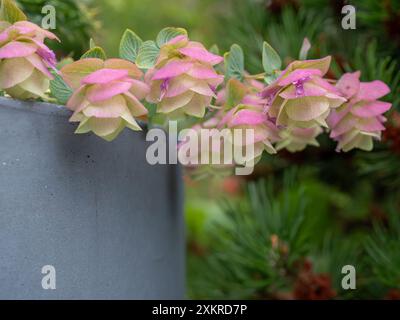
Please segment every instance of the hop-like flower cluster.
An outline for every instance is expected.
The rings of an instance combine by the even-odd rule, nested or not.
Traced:
[[[271,154],[283,149],[293,152],[301,151],[308,145],[318,146],[317,137],[325,130],[330,132],[330,137],[338,142],[337,151],[347,151],[357,148],[368,150],[373,149],[373,139],[380,139],[386,119],[383,115],[392,105],[378,100],[391,91],[382,81],[360,82],[360,72],[346,74],[337,82],[325,78],[330,66],[331,58],[291,62],[282,72],[278,70],[281,64],[272,48],[264,47],[266,53],[263,62],[266,74],[250,76],[243,68],[243,54],[238,46],[232,48],[225,61],[226,75],[222,75],[223,66],[218,66],[225,59],[209,51],[200,43],[190,40],[184,31],[173,28],[165,28],[160,34],[150,53],[142,49],[140,39],[130,31],[121,46],[128,60],[155,61],[154,66],[144,73],[131,61],[119,59],[102,60],[97,58],[86,58],[63,66],[61,76],[73,91],[66,106],[74,112],[70,121],[79,123],[76,133],[92,132],[106,140],[113,140],[126,127],[135,130],[142,130],[136,119],[147,119],[148,110],[140,101],[145,99],[156,106],[157,113],[164,114],[166,119],[176,119],[186,116],[201,118],[194,128],[198,134],[203,129],[215,129],[214,133],[223,138],[220,131],[230,132],[230,139],[213,146],[211,150],[200,145],[195,155],[223,156],[227,146],[247,150],[250,143],[254,151],[241,160],[235,159],[236,164],[245,165],[259,161],[264,151]],[[14,97],[22,99],[44,97],[52,77],[50,69],[57,71],[55,54],[44,44],[45,39],[59,40],[54,34],[26,21],[12,23],[0,22],[0,89]],[[249,142],[246,138],[249,129],[253,130],[254,138]],[[206,111],[215,107],[219,109],[209,117]],[[238,141],[234,133],[239,131],[244,133]],[[269,86],[259,81],[265,76]],[[137,50],[136,57],[126,55]],[[175,36],[178,30],[180,35],[171,38],[171,31]],[[181,142],[180,147],[185,148],[187,144]]]
[[[318,145],[316,138],[322,131],[322,127],[328,128],[326,121],[331,111],[344,103],[347,100],[339,94],[341,93],[323,77],[327,72],[329,68],[331,57],[317,60],[297,61],[292,62],[282,73],[277,80],[265,89],[262,94],[264,98],[268,100],[268,113],[270,117],[276,119],[276,124],[281,129],[280,134],[280,141],[277,146],[278,150],[285,148],[293,152],[302,150],[308,145]]]
[[[215,104],[221,108],[207,123],[218,129],[253,129],[255,134],[252,142],[254,149],[254,154],[242,163],[235,163],[242,165],[252,162],[256,164],[264,151],[271,154],[282,149],[286,149],[291,152],[301,151],[308,145],[319,146],[317,138],[324,130],[331,131],[331,137],[339,142],[338,150],[348,151],[354,148],[359,148],[365,150],[372,150],[372,138],[379,139],[384,128],[382,124],[386,119],[382,115],[391,108],[391,104],[376,100],[390,92],[388,87],[382,81],[375,81],[368,83],[359,83],[359,72],[344,75],[335,86],[333,81],[324,78],[329,68],[331,57],[327,57],[323,59],[292,62],[278,77],[272,84],[265,86],[246,74],[242,85],[223,88],[219,90]],[[232,96],[243,94],[243,98],[233,106],[227,105],[228,95],[232,95],[232,87],[235,91]],[[222,145],[220,150],[214,150],[215,153],[223,154]],[[247,146],[242,138],[243,146]],[[234,140],[231,145],[236,145]]]
[[[334,140],[338,141],[337,150],[349,151],[354,148],[358,148],[367,151],[371,151],[373,147],[373,139],[381,139],[381,132],[386,128],[382,125],[387,119],[382,115],[391,108],[391,104],[377,100],[390,93],[389,87],[381,81],[364,82],[360,82],[360,72],[344,74],[337,84],[337,88],[348,101],[339,108],[331,113],[328,121],[329,125],[332,130],[330,135]]]
[[[126,127],[136,131],[141,129],[136,120],[147,115],[148,111],[140,101],[148,94],[149,88],[141,79],[143,74],[134,64],[125,60],[117,59],[112,59],[105,61],[93,58],[85,59],[66,65],[61,71],[64,80],[73,88],[74,92],[67,104],[68,108],[74,111],[70,121],[80,123],[76,133],[86,133],[92,131],[97,135],[106,140],[112,140]]]
[[[48,69],[55,69],[56,65],[56,61],[55,54],[44,44],[44,40],[48,38],[53,40],[58,38],[54,34],[32,23],[25,21],[20,21],[11,25],[7,22],[0,22],[0,90],[4,90],[6,93],[15,98],[24,99],[43,97],[49,88],[50,81],[53,77]]]
[[[222,62],[223,58],[207,51],[203,45],[198,42],[189,41],[188,36],[182,35],[174,38],[162,46],[155,67],[146,73],[145,80],[151,87],[151,91],[147,98],[149,102],[157,104],[157,112],[167,114],[170,118],[188,115],[201,118],[205,115],[206,108],[211,104],[211,100],[215,95],[216,88],[223,82],[224,77],[215,71],[214,66]]]
[[[278,129],[271,119],[269,117],[265,109],[266,100],[254,94],[247,94],[237,106],[228,111],[217,125],[218,128],[227,128],[233,131],[237,129],[242,131],[243,135],[240,140],[234,139],[233,141],[233,145],[245,148],[248,143],[253,144],[254,149],[254,153],[247,154],[243,152],[246,157],[240,165],[244,165],[257,163],[264,151],[270,154],[276,153],[273,143],[279,140]],[[254,138],[250,141],[246,141],[245,133],[248,128],[254,130]],[[231,135],[235,138],[234,134]]]

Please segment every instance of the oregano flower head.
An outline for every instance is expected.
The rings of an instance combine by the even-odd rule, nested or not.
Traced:
[[[387,119],[382,115],[391,108],[391,103],[379,101],[378,99],[382,98],[390,92],[389,87],[381,81],[377,80],[370,82],[360,82],[359,78],[361,73],[357,72],[344,74],[338,82],[336,86],[343,96],[347,98],[348,102],[331,113],[328,121],[329,125],[332,130],[329,136],[338,142],[337,151],[348,151],[357,148],[370,152],[373,148],[373,139],[380,140],[382,131],[386,129],[383,124]]]
[[[141,80],[143,73],[134,64],[128,61],[120,59],[111,59],[104,61],[100,59],[92,58],[88,58],[67,65],[60,70],[65,82],[75,91],[67,103],[68,108],[74,111],[70,121],[80,123],[75,133],[83,133],[92,132],[104,139],[110,141],[117,137],[120,132],[126,127],[136,131],[142,130],[136,120],[146,116],[148,111],[140,101],[149,93],[149,87]]]
[[[13,24],[4,21],[0,23],[0,90],[3,90],[12,97],[20,99],[29,99],[33,98],[44,97],[49,88],[50,80],[54,78],[48,69],[56,69],[56,58],[54,52],[43,43],[46,38],[54,40],[58,40],[54,34],[28,21],[19,21]]]
[[[268,112],[271,118],[276,119],[276,125],[282,129],[280,136],[281,140],[277,146],[278,150],[286,148],[290,151],[298,151],[303,149],[308,145],[318,145],[315,139],[318,134],[322,132],[323,127],[328,128],[326,121],[331,111],[343,104],[346,100],[335,87],[322,77],[328,72],[331,59],[329,56],[325,58],[316,60],[294,61],[283,71],[277,79],[263,91],[262,95],[268,102]]]
[[[212,99],[216,96],[216,89],[223,81],[224,77],[215,71],[214,66],[222,62],[223,58],[210,52],[199,42],[190,41],[186,35],[179,35],[161,46],[159,55],[156,62],[155,66],[146,73],[145,80],[152,87],[146,101],[157,104],[157,112],[167,114],[172,117],[180,117],[186,115],[202,118],[205,115],[206,109],[211,103]]]

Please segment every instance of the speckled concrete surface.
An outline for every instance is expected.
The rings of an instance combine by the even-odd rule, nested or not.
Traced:
[[[0,97],[0,299],[172,299],[184,297],[184,244],[181,170],[176,166],[150,166],[145,160],[145,150],[149,143],[145,142],[145,133],[136,133],[126,129],[114,142],[107,143],[93,135],[73,135],[75,125],[68,123],[69,110],[51,104],[23,103]],[[41,272],[43,265],[53,265],[56,271],[56,290],[44,290],[41,283],[44,276]]]

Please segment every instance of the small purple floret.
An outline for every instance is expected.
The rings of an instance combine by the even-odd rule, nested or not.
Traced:
[[[301,78],[298,80],[293,82],[294,87],[295,85],[296,91],[296,97],[300,97],[304,96],[304,83],[309,80],[310,80],[310,77],[308,76],[306,77]]]
[[[170,78],[165,79],[160,85],[161,93],[159,100],[160,101],[164,98],[168,90],[169,86]]]

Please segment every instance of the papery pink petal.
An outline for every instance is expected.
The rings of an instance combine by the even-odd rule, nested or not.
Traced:
[[[342,95],[339,90],[325,79],[320,77],[313,77],[311,81],[310,82],[322,88],[331,93],[338,95]]]
[[[87,76],[82,79],[82,84],[106,84],[112,81],[119,80],[120,80],[127,77],[128,76],[128,72],[127,70],[119,69],[121,70],[113,69],[103,69],[96,71]]]
[[[298,138],[304,139],[306,140],[314,138],[314,137],[316,133],[316,128],[294,128],[292,132],[294,136],[295,136]]]
[[[331,132],[330,136],[331,138],[335,138],[353,129],[356,123],[356,119],[352,117],[347,117],[345,118],[337,124]]]
[[[265,99],[263,99],[257,95],[252,94],[248,94],[250,95],[246,95],[242,100],[242,103],[246,105],[264,106],[267,104],[267,100]]]
[[[327,122],[330,128],[335,128],[340,121],[347,115],[351,107],[352,106],[345,106],[345,109],[339,111],[335,110],[331,110],[331,111],[327,119]]]
[[[346,98],[350,98],[356,95],[360,88],[360,73],[358,70],[357,72],[344,74],[339,80],[336,86],[339,90]]]
[[[61,74],[65,82],[73,89],[78,89],[82,84],[82,79],[98,70],[103,68],[104,64],[104,60],[93,58],[87,58],[89,59],[84,59],[65,65],[61,70]]]
[[[133,116],[138,117],[144,116],[144,115],[148,114],[148,111],[144,106],[134,95],[129,92],[124,94],[128,106]]]
[[[180,35],[175,37],[166,43],[169,45],[172,45],[176,44],[180,42],[184,42],[188,41],[188,37],[185,35]]]
[[[39,27],[36,25],[28,21],[19,21],[17,22],[11,26],[12,29],[19,30],[17,31],[21,34],[24,34],[33,33],[38,30]]]
[[[327,99],[323,97],[305,97],[301,98],[292,100],[288,100],[284,108],[287,114],[292,120],[299,121],[310,121],[324,114],[329,108],[329,103]]]
[[[112,81],[114,82],[104,84],[100,84],[92,85],[87,91],[87,97],[90,102],[94,103],[106,100],[118,95],[124,93],[128,92],[132,86],[132,83],[128,82],[120,81]]]
[[[259,92],[263,91],[264,87],[265,89],[265,84],[262,82],[258,80],[254,79],[246,79],[246,82],[248,82],[249,86],[253,88]]]
[[[213,65],[221,63],[224,59],[220,56],[216,55],[209,52],[205,49],[198,47],[186,47],[184,48],[179,49],[180,53],[193,59]]]
[[[370,82],[364,82],[360,84],[360,88],[356,98],[358,99],[356,100],[368,100],[366,101],[376,100],[390,93],[390,89],[384,82],[377,80]]]
[[[370,101],[372,102],[363,103],[360,105],[356,105],[351,109],[351,113],[356,116],[363,118],[365,118],[377,116],[382,114],[389,110],[391,107],[391,103],[384,102],[378,101]]]
[[[225,104],[226,100],[226,91],[227,90],[223,89],[219,91],[218,90],[217,97],[215,103],[217,106],[221,106]]]
[[[177,96],[182,94],[187,91],[192,87],[193,87],[197,84],[198,80],[195,79],[185,75],[183,75],[170,80],[167,91],[166,92],[165,97],[169,98]]]
[[[30,93],[35,97],[44,97],[44,96],[46,92],[49,88],[50,82],[48,78],[42,76],[44,75],[39,72],[39,71],[34,69],[34,70],[31,76],[27,79],[19,84],[18,86],[24,90]]]
[[[178,76],[187,72],[192,68],[193,64],[192,62],[188,62],[184,61],[175,60],[170,62],[165,66],[157,71],[155,73],[152,78],[153,82],[155,80],[161,80],[171,78]]]
[[[82,86],[75,91],[74,92],[69,99],[66,105],[67,108],[73,111],[79,112],[83,110],[79,107],[85,107],[82,105],[85,99],[85,93],[87,88],[86,86]]]
[[[282,76],[286,75],[287,73],[297,69],[317,69],[321,71],[322,75],[324,75],[328,72],[331,61],[331,56],[328,56],[320,59],[302,60],[298,60],[291,63],[288,66],[283,73]]]
[[[221,128],[228,124],[231,119],[238,109],[238,107],[236,107],[231,109],[224,115],[223,115],[218,125],[218,128]]]
[[[199,79],[218,79],[222,77],[223,79],[223,76],[217,74],[213,68],[209,66],[199,65],[200,64],[196,64],[186,73],[189,75],[194,78]]]
[[[212,79],[207,79],[207,81],[211,87],[212,86],[213,88],[217,88],[220,84],[224,82],[224,76],[220,75],[218,78]]]
[[[156,69],[152,68],[153,69],[148,69],[144,76],[144,81],[149,84],[149,82],[150,84],[154,75],[157,71]]]
[[[130,90],[130,92],[131,92],[140,100],[144,99],[149,93],[150,92],[150,88],[147,84],[142,81],[138,80],[131,80],[132,86]]]
[[[33,42],[37,47],[36,53],[49,68],[56,69],[57,60],[54,52],[47,47],[43,42],[39,40],[34,38],[24,37],[19,37],[18,39],[22,41],[23,40],[29,42],[27,43]]]
[[[129,76],[134,78],[137,79],[141,78],[143,76],[143,72],[133,63],[129,61],[121,59],[109,59],[105,61],[104,62],[104,68],[107,69],[115,69],[119,70],[120,69],[127,70],[129,74]]]
[[[36,52],[37,54],[48,67],[54,69],[52,70],[56,70],[57,60],[54,52],[45,46],[38,48],[38,50]]]
[[[113,134],[114,133],[119,129],[123,121],[121,118],[91,118],[89,121],[90,129],[97,135],[101,137],[106,137]]]
[[[261,124],[267,121],[268,119],[266,115],[262,113],[250,110],[248,110],[244,109],[237,112],[233,118],[230,122],[230,126],[246,125],[250,125],[253,126]]]
[[[82,112],[83,112],[85,116],[89,117],[102,118],[117,118],[121,116],[127,109],[125,99],[121,96],[116,96],[112,98],[105,101],[98,102],[94,104],[91,104],[85,108]]]
[[[52,40],[57,40],[59,41],[58,37],[53,33],[34,24],[28,21],[19,21],[14,24],[13,27],[17,29],[23,34],[31,33],[32,32],[36,32],[42,35],[42,37],[46,37]]]
[[[34,54],[24,58],[27,60],[37,69],[41,72],[47,77],[51,79],[53,79],[54,78],[52,74],[51,74],[46,66],[40,58],[35,54]]]
[[[380,131],[384,130],[385,128],[382,124],[378,119],[373,117],[374,118],[367,118],[359,120],[356,124],[356,127],[360,130],[369,132]]]
[[[8,30],[4,30],[4,31],[0,33],[0,42],[3,42],[8,40],[9,36],[9,32]]]
[[[211,99],[205,96],[198,95],[194,95],[189,103],[186,104],[184,109],[186,114],[192,116],[201,118],[204,117],[205,113],[205,109],[207,105],[211,102]]]
[[[204,96],[215,97],[216,97],[216,95],[215,93],[206,82],[205,82],[199,81],[201,82],[197,82],[194,86],[190,87],[190,90]]]
[[[0,48],[0,59],[14,58],[21,57],[26,57],[31,55],[36,52],[37,49],[35,45],[27,43],[15,41],[13,42],[7,43],[6,45]]]
[[[0,88],[5,89],[11,88],[18,84],[19,84],[27,79],[33,74],[34,68],[26,59],[22,58],[15,58],[13,59],[7,59],[0,62]]]
[[[171,98],[164,98],[158,106],[159,107],[159,111],[164,113],[173,111],[182,107],[183,107],[189,103],[193,97],[194,93],[190,91],[189,91],[181,95]]]

